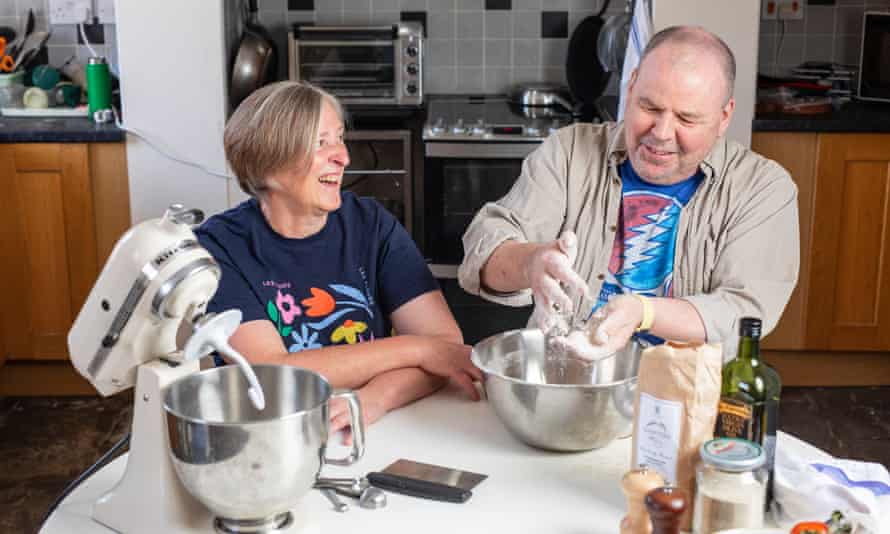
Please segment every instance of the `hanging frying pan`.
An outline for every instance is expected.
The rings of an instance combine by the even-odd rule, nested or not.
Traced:
[[[609,73],[604,70],[598,59],[597,48],[597,41],[604,24],[602,16],[610,3],[606,1],[598,14],[590,16],[582,20],[574,30],[569,43],[566,62],[566,76],[569,88],[575,101],[580,103],[585,107],[594,107],[594,102],[602,93],[609,81]]]
[[[250,93],[274,79],[277,68],[277,54],[274,42],[264,28],[258,24],[256,15],[257,9],[256,0],[248,0],[248,10],[245,25],[232,69],[229,97],[232,108],[236,108]]]

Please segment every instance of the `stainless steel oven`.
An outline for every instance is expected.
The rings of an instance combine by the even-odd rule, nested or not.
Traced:
[[[421,25],[416,22],[402,22],[387,26],[328,26],[294,25],[289,36],[289,79],[307,81],[326,89],[347,104],[372,105],[420,105],[423,101],[423,38]]]
[[[416,218],[422,250],[442,288],[449,305],[462,329],[466,342],[474,343],[490,335],[514,328],[525,327],[532,307],[512,308],[495,304],[464,292],[457,283],[457,269],[463,257],[462,236],[474,216],[485,203],[500,199],[509,191],[519,176],[524,158],[538,147],[547,135],[571,122],[571,116],[563,115],[529,118],[511,106],[503,98],[462,97],[458,98],[430,98],[427,124],[424,128],[424,170],[422,183],[416,192]]]

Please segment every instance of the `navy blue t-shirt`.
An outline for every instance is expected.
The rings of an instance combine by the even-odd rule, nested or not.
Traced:
[[[236,308],[243,313],[243,321],[268,320],[275,326],[288,352],[339,344],[368,342],[391,334],[390,314],[405,303],[438,287],[422,256],[407,232],[392,215],[373,199],[360,198],[349,192],[342,192],[342,207],[329,214],[323,230],[307,238],[293,239],[281,236],[268,224],[256,199],[250,199],[236,207],[210,218],[195,232],[200,242],[215,258],[223,270],[219,287],[207,309],[213,313]]]

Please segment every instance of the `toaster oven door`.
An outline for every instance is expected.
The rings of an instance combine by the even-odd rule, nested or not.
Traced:
[[[351,99],[396,99],[396,57],[394,41],[307,41],[297,40],[292,42],[291,65],[292,73],[290,77],[310,82],[323,88],[340,98]]]

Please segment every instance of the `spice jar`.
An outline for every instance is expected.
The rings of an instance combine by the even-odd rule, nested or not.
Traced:
[[[651,534],[652,526],[646,509],[644,500],[647,493],[651,490],[664,485],[665,481],[657,471],[650,469],[646,465],[641,466],[626,473],[621,480],[621,486],[627,500],[628,513],[622,520],[620,524],[620,534]]]
[[[759,528],[763,525],[766,494],[767,473],[762,467],[766,458],[763,449],[757,444],[747,440],[735,438],[717,438],[704,443],[700,450],[701,461],[696,468],[697,491],[694,508],[693,534],[708,534],[730,528]]]

